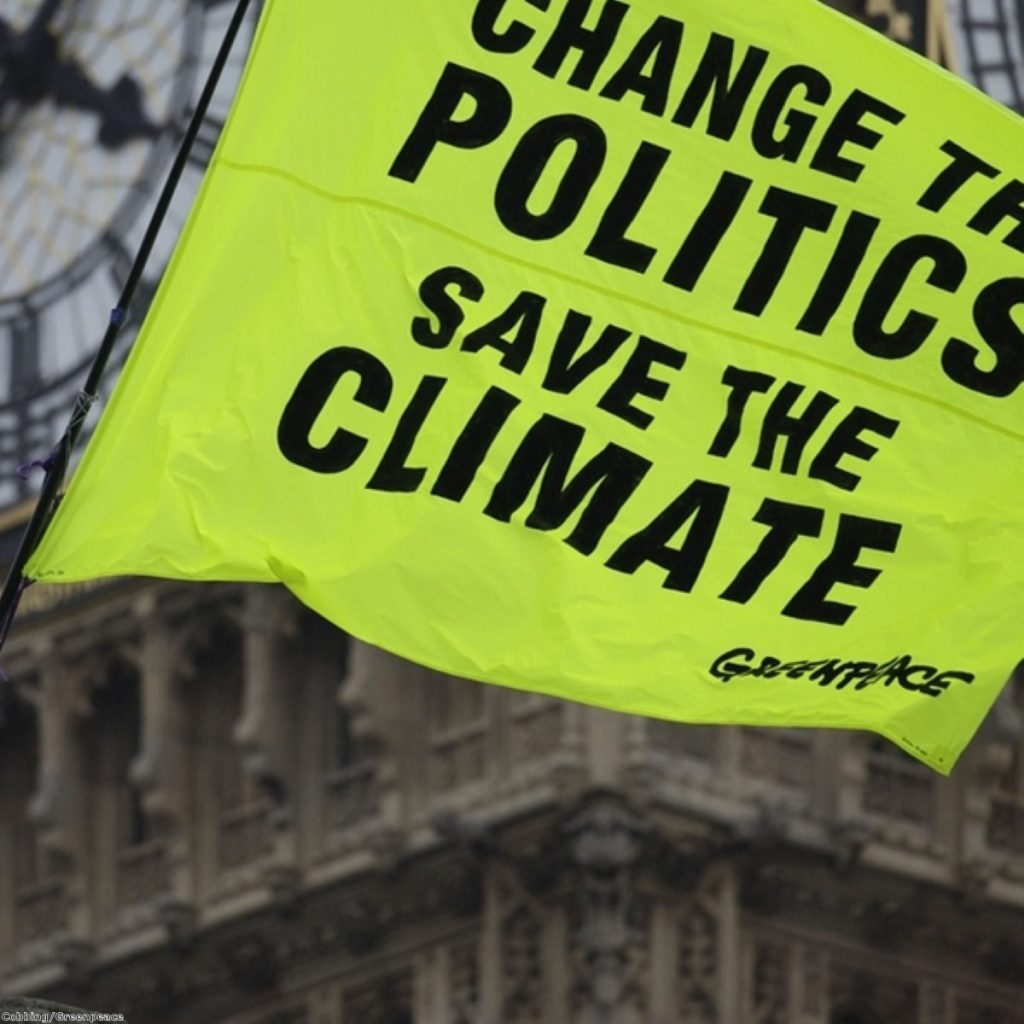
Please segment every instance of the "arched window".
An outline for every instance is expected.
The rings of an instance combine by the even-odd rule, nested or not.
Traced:
[[[307,735],[318,739],[307,763],[309,773],[323,780],[318,791],[298,795],[298,799],[308,801],[319,829],[313,841],[317,846],[335,849],[348,846],[355,837],[354,828],[374,817],[378,811],[377,761],[368,743],[356,730],[353,713],[343,698],[349,679],[349,637],[343,632],[308,609],[299,613],[295,648],[308,698],[305,703],[303,725]]]
[[[143,901],[157,892],[136,891],[133,851],[145,845],[152,837],[152,829],[143,809],[142,795],[131,781],[131,766],[139,752],[141,739],[141,698],[139,671],[131,664],[115,657],[98,668],[89,682],[90,690],[88,713],[79,723],[83,792],[86,803],[85,821],[89,834],[89,866],[92,882],[90,889],[96,912],[103,917],[119,906]]]
[[[235,729],[242,715],[244,695],[244,656],[242,631],[230,618],[213,613],[203,621],[186,649],[188,671],[181,695],[189,718],[183,736],[193,811],[198,874],[203,888],[214,887],[221,876],[259,860],[267,850],[267,800],[259,791],[256,781],[243,769],[242,753],[235,739]]]
[[[103,678],[95,683],[90,696],[90,712],[81,729],[86,743],[84,776],[91,785],[100,787],[111,795],[110,822],[119,847],[133,846],[144,842],[152,835],[145,815],[140,794],[130,781],[131,764],[139,752],[141,741],[141,700],[139,675],[134,667],[122,661],[115,661],[107,669]]]

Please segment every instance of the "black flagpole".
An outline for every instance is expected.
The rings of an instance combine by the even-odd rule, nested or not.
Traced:
[[[251,0],[239,0],[164,185],[142,241],[93,361],[85,385],[78,393],[67,425],[59,441],[43,464],[46,475],[33,513],[24,531],[0,595],[0,649],[6,639],[21,595],[28,583],[23,574],[25,565],[41,539],[57,507],[70,459],[88,413],[96,399],[101,380],[147,262],[180,180],[193,145]]]

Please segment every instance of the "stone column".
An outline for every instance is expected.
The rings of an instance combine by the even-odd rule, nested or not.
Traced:
[[[351,716],[351,726],[364,755],[374,759],[379,813],[379,847],[392,850],[405,829],[412,808],[421,797],[416,787],[426,756],[421,714],[410,714],[410,702],[420,702],[423,696],[422,686],[409,675],[417,670],[402,660],[376,647],[354,640],[350,647],[348,679],[339,688],[338,700]]]
[[[157,833],[163,835],[182,833],[187,816],[187,788],[184,776],[182,737],[184,718],[178,684],[182,668],[179,639],[160,615],[153,592],[147,592],[136,599],[133,610],[138,620],[142,637],[137,660],[140,675],[141,745],[131,767],[131,779],[143,794],[143,807]]]
[[[49,637],[37,647],[36,660],[41,667],[39,703],[39,770],[36,788],[28,811],[37,828],[40,845],[56,864],[70,868],[81,860],[80,783],[78,768],[78,751],[73,730],[73,722],[85,713],[87,700],[81,676],[73,674],[56,654],[54,638]]]
[[[81,979],[91,958],[91,926],[83,826],[82,813],[81,756],[74,725],[89,709],[82,671],[72,671],[57,653],[55,639],[51,636],[41,640],[35,651],[36,662],[40,666],[39,717],[39,772],[35,791],[29,804],[29,815],[37,829],[39,846],[47,862],[44,874],[60,886],[60,900],[52,906],[59,919],[53,922],[53,958],[62,965],[69,979]]]
[[[256,585],[246,589],[240,622],[243,632],[244,688],[241,716],[234,729],[234,738],[241,752],[243,768],[254,780],[268,799],[271,853],[265,872],[266,882],[282,905],[290,904],[298,887],[298,842],[294,819],[294,795],[290,791],[294,774],[294,748],[298,741],[295,712],[298,702],[294,688],[301,685],[300,679],[290,677],[286,671],[285,642],[296,634],[296,602],[283,588],[269,585]]]
[[[160,917],[173,942],[181,942],[190,934],[195,915],[195,880],[192,868],[192,837],[184,732],[188,725],[180,687],[189,669],[183,654],[182,636],[166,619],[153,591],[147,591],[136,598],[133,607],[141,635],[136,660],[140,678],[140,748],[131,766],[131,781],[141,791],[143,808],[157,840],[163,843],[166,868],[166,891],[160,898]]]
[[[295,705],[295,696],[289,688],[296,684],[282,673],[282,643],[295,632],[295,602],[282,588],[259,584],[247,590],[240,623],[244,633],[244,693],[242,714],[233,734],[242,752],[244,768],[280,807],[286,804],[289,779],[290,735],[290,711]]]

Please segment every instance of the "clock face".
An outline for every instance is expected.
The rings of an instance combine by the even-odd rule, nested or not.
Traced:
[[[962,73],[990,95],[1019,112],[1024,113],[1024,0],[950,0],[951,15],[956,30],[959,62]]]
[[[236,4],[229,0],[0,0],[0,506],[24,497],[26,486],[14,473],[17,465],[46,455],[63,428],[144,233],[148,218]],[[112,369],[116,368],[147,306],[192,201],[237,84],[256,13],[235,48],[133,305]]]

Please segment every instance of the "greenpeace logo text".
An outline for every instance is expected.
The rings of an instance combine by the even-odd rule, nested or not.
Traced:
[[[947,670],[917,663],[912,655],[906,654],[882,662],[845,660],[836,658],[813,660],[784,660],[770,655],[760,656],[751,648],[735,648],[719,656],[710,667],[711,675],[725,683],[739,677],[806,679],[823,687],[833,686],[839,691],[851,686],[855,690],[862,690],[874,685],[895,686],[931,697],[938,697],[954,682],[970,684],[976,679],[973,673],[960,670]]]

